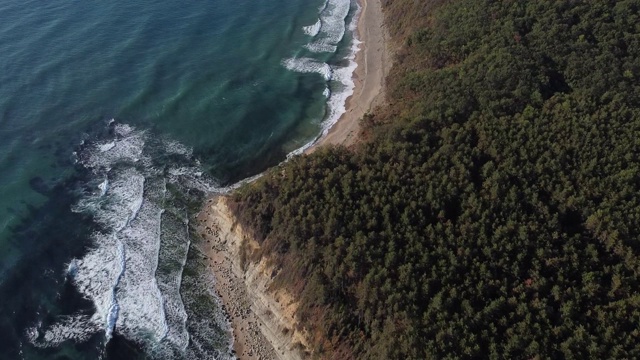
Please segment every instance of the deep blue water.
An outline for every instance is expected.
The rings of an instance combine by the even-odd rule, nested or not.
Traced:
[[[198,260],[196,239],[189,235],[189,219],[204,196],[283,161],[289,153],[310,143],[339,116],[350,90],[352,39],[349,29],[358,6],[351,0],[287,0],[259,1],[237,0],[179,1],[87,1],[71,0],[31,1],[4,0],[0,5],[0,267],[0,358],[50,359],[141,358],[229,358],[228,324],[209,290],[211,279]]]

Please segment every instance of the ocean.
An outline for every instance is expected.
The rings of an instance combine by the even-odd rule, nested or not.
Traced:
[[[189,223],[206,196],[222,192],[306,149],[338,119],[353,88],[354,53],[357,43],[353,35],[359,7],[355,0],[293,0],[255,1],[240,0],[176,1],[153,1],[4,0],[0,7],[0,266],[0,359],[233,359],[228,321],[211,286],[215,281],[204,262]]]

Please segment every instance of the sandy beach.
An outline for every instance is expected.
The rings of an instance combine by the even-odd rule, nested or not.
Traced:
[[[356,141],[359,130],[360,119],[374,108],[384,103],[385,97],[385,80],[392,63],[392,57],[388,42],[388,35],[383,23],[383,14],[380,0],[361,0],[360,3],[362,7],[357,26],[357,37],[360,42],[360,49],[357,53],[355,59],[357,66],[353,74],[354,88],[353,94],[347,99],[345,112],[331,128],[327,134],[305,152],[310,153],[319,147],[329,144],[350,146]]]
[[[207,200],[197,219],[197,231],[204,237],[203,250],[216,279],[216,290],[221,299],[233,330],[235,355],[241,360],[258,359],[301,359],[310,357],[311,350],[307,348],[304,330],[295,317],[297,304],[292,296],[282,289],[275,291],[269,287],[275,272],[264,258],[260,263],[245,263],[240,253],[259,250],[257,242],[246,235],[229,210],[226,197],[217,196]],[[320,146],[331,144],[351,145],[355,142],[359,131],[359,122],[363,115],[384,102],[385,79],[391,65],[391,57],[387,42],[387,34],[383,24],[383,17],[380,0],[361,0],[362,9],[357,26],[357,36],[360,42],[360,50],[356,55],[357,68],[354,73],[354,93],[347,99],[346,111],[328,133],[306,152],[310,153]]]

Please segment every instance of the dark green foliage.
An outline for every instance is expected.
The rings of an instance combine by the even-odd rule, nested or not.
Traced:
[[[294,290],[302,302],[298,314],[310,330],[319,356],[390,359],[411,358],[640,358],[640,242],[640,5],[635,1],[487,1],[457,0],[438,7],[428,28],[396,28],[396,34],[411,33],[390,81],[391,120],[372,122],[374,138],[353,152],[337,147],[294,159],[233,196],[239,220],[251,227],[262,242],[262,249],[281,269],[276,281]],[[413,0],[393,0],[388,7],[416,6]]]

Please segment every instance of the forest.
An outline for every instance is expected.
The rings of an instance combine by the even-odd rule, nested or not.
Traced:
[[[231,209],[262,245],[259,252],[246,255],[251,262],[266,256],[279,269],[273,285],[289,288],[300,302],[297,315],[310,335],[314,359],[445,359],[640,358],[640,4],[637,0],[589,1],[388,0],[383,2],[387,25],[399,49],[388,81],[387,104],[362,119],[362,141],[352,148],[332,147],[294,158],[231,195]]]

